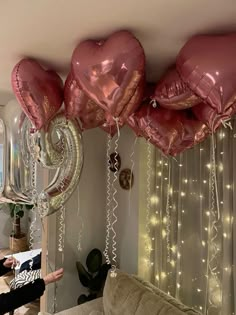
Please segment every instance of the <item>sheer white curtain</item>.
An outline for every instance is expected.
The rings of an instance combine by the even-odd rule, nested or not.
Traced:
[[[210,137],[203,143],[179,155],[176,159],[164,157],[157,149],[155,153],[155,187],[152,211],[150,238],[152,242],[151,261],[151,277],[156,286],[182,301],[186,305],[193,307],[204,314],[215,315],[227,315],[236,314],[236,286],[235,282],[236,242],[235,223],[234,218],[236,214],[236,196],[235,192],[236,174],[236,123],[232,122],[233,128],[223,128],[215,134],[214,139]],[[214,165],[216,171],[214,175]]]

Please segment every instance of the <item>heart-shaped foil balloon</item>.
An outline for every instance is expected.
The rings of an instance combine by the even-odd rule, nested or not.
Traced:
[[[236,51],[236,33],[232,34],[224,35],[206,35],[196,36],[190,39],[181,50],[177,58],[176,67],[182,79],[195,94],[200,97],[203,101],[208,103],[219,114],[224,113],[231,106],[235,103],[236,97],[236,65],[235,61]]]
[[[207,125],[211,132],[215,132],[223,123],[224,125],[224,121],[228,121],[235,113],[236,111],[236,107],[235,105],[230,107],[222,113],[220,114],[208,104],[201,102],[201,103],[193,107],[192,110],[196,118],[200,121]]]
[[[63,101],[63,83],[60,77],[53,71],[45,71],[35,60],[27,59],[23,59],[15,66],[12,72],[12,85],[13,91],[23,110],[35,127],[38,130],[47,124],[55,115],[61,106]]]
[[[194,94],[182,80],[179,75],[174,66],[166,72],[166,73],[157,84],[155,91],[154,99],[163,107],[169,109],[177,110],[181,110],[192,107],[202,100]]]
[[[124,120],[123,113],[125,111],[125,118],[135,111],[140,104],[130,102],[139,84],[144,79],[145,67],[145,57],[143,49],[138,40],[128,31],[121,31],[113,34],[105,41],[96,41],[88,40],[79,44],[74,51],[72,58],[72,72],[76,80],[89,97],[91,99],[98,104],[113,117],[119,117],[120,120]]]
[[[105,111],[85,94],[79,85],[73,77],[72,73],[69,73],[65,83],[64,92],[65,111],[67,118],[79,118],[81,123],[82,129],[88,129],[95,128],[101,126],[106,122]]]

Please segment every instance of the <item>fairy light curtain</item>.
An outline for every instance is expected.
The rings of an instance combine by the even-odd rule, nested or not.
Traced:
[[[234,190],[234,183],[236,183],[236,122],[232,121],[232,128],[223,128],[215,134],[214,141],[211,137],[206,141],[192,149],[185,152],[176,158],[165,158],[157,149],[155,161],[155,205],[152,205],[151,235],[153,248],[150,255],[151,263],[151,272],[152,282],[161,289],[204,314],[212,315],[235,314],[236,306],[236,285],[234,281],[235,273],[236,247],[235,224],[232,220],[236,214],[236,196]],[[216,175],[217,189],[215,189],[214,166]]]

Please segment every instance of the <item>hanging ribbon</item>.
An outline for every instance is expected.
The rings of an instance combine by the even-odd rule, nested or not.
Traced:
[[[147,146],[147,181],[146,200],[146,222],[145,229],[146,233],[145,244],[145,260],[148,265],[150,261],[150,254],[152,247],[150,241],[150,231],[151,233],[150,224],[151,204],[151,170],[152,172],[151,165],[151,146],[150,139],[148,139]]]
[[[114,177],[112,184],[112,189],[113,193],[112,195],[113,207],[111,213],[111,218],[113,218],[113,220],[111,224],[111,230],[113,234],[112,241],[112,260],[111,277],[116,277],[117,273],[116,272],[116,265],[117,261],[116,260],[117,256],[116,239],[116,233],[114,228],[118,220],[116,213],[116,209],[118,208],[118,203],[116,198],[117,190],[115,186],[116,183],[118,178],[118,147],[120,136],[119,122],[117,118],[114,118],[117,128],[117,137],[115,141],[114,154],[115,152],[114,161],[115,159],[114,168],[115,168]]]
[[[131,211],[131,202],[132,188],[131,190],[132,184],[132,175],[134,170],[135,162],[134,160],[135,148],[138,138],[139,137],[135,137],[135,139],[133,143],[130,156],[131,168],[131,173],[129,187],[130,187],[129,192],[128,209],[128,213],[130,217]]]
[[[211,292],[212,287],[214,287],[219,294],[222,295],[222,292],[220,292],[220,280],[218,274],[219,270],[218,269],[218,265],[219,249],[217,246],[216,242],[218,238],[219,231],[218,230],[218,225],[221,219],[220,214],[219,199],[218,195],[216,171],[215,148],[215,143],[214,136],[212,133],[211,142],[211,157],[210,180],[210,186],[211,202],[209,222],[209,231],[208,246],[207,269],[210,272],[207,278],[208,296],[208,300],[209,304],[208,313],[211,308],[218,308],[218,305],[215,291]],[[214,286],[210,285],[210,281],[214,281]]]
[[[78,231],[77,248],[78,252],[81,252],[82,250],[82,238],[84,226],[84,224],[82,216],[80,214],[80,197],[79,184],[78,186],[78,207],[77,211],[78,227]]]
[[[107,148],[106,153],[107,161],[106,165],[107,171],[107,180],[106,205],[106,234],[105,245],[105,249],[103,253],[105,257],[107,265],[111,263],[109,255],[110,236],[111,222],[111,200],[112,202],[111,195],[111,185],[110,166],[110,161],[111,143],[111,139],[112,139],[110,134],[108,134],[107,139]]]

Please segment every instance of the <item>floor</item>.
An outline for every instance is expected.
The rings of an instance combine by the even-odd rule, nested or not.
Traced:
[[[19,308],[20,309],[15,310],[14,315],[34,315],[38,314],[39,310],[39,303],[35,302],[33,302]],[[4,293],[9,291],[9,287],[7,283],[9,282],[9,280],[14,276],[10,276],[4,277],[0,277],[0,293]],[[12,254],[11,253],[9,249],[5,249],[7,250],[0,250],[0,259],[1,259],[6,255]]]

